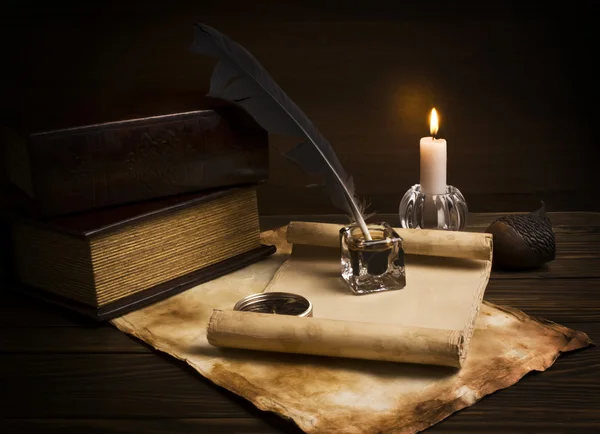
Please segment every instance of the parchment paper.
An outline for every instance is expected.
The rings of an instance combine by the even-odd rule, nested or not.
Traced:
[[[229,313],[215,312],[209,327],[209,342],[213,345],[371,359],[461,367],[464,363],[485,289],[490,275],[492,256],[492,239],[490,234],[476,233],[398,229],[404,238],[404,248],[407,253],[421,253],[406,256],[406,287],[400,290],[357,296],[351,292],[340,275],[339,225],[321,223],[291,222],[287,232],[287,241],[294,245],[291,257],[277,272],[265,291],[290,292],[302,295],[313,303],[313,318],[291,319],[281,316],[277,317],[246,315],[245,321],[252,327],[245,327]]]
[[[460,332],[450,330],[443,330],[392,324],[382,324],[374,322],[348,321],[337,320],[241,311],[214,310],[210,317],[207,329],[207,339],[211,345],[221,347],[336,357],[355,358],[376,361],[386,361],[427,364],[459,367],[458,348],[461,342]]]
[[[289,253],[284,230],[263,233],[263,243],[277,243],[279,250],[273,257],[112,321],[118,328],[187,363],[211,381],[247,399],[263,410],[272,411],[291,419],[307,433],[414,433],[433,425],[459,409],[469,406],[488,394],[516,383],[527,371],[548,369],[561,352],[578,349],[592,344],[586,334],[543,320],[533,318],[515,309],[484,303],[479,314],[468,357],[462,369],[421,365],[216,348],[208,344],[206,337],[206,324],[213,309],[231,309],[237,300],[248,294],[263,291]]]
[[[436,230],[420,230],[401,228],[394,228],[398,235],[403,238],[403,243],[405,252],[412,255],[435,256],[481,260],[487,260],[491,258],[492,234],[482,233],[446,231]],[[338,248],[340,244],[339,237],[339,231],[343,225],[336,224],[293,221],[288,225],[287,234],[287,242],[297,244]]]

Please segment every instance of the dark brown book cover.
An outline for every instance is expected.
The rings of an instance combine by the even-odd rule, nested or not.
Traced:
[[[216,108],[81,126],[72,128],[53,129],[47,125],[34,123],[4,127],[2,141],[6,153],[5,162],[10,182],[21,190],[33,205],[35,212],[43,216],[55,216],[214,188],[265,181],[268,176],[268,134],[241,109],[231,106],[221,106]]]
[[[252,184],[223,188],[215,188],[198,192],[160,198],[142,202],[133,203],[70,215],[45,218],[36,218],[22,212],[18,212],[14,210],[10,213],[5,213],[5,218],[9,221],[19,220],[28,222],[80,238],[88,238],[106,233],[155,217],[161,216],[217,199],[228,196],[236,192],[256,187]]]
[[[13,211],[2,215],[9,227],[11,223],[20,222],[32,224],[87,241],[98,236],[103,236],[129,226],[133,226],[153,218],[164,217],[169,214],[255,188],[255,184],[216,189],[135,203],[72,215],[39,219],[25,213]],[[108,320],[161,300],[195,286],[224,275],[263,259],[277,251],[274,246],[259,245],[258,247],[210,265],[202,267],[186,274],[126,296],[99,307],[85,304],[57,294],[22,283],[14,272],[15,264],[10,264],[11,272],[4,276],[10,287],[17,291],[89,316],[100,321]]]
[[[126,297],[98,308],[93,307],[52,293],[28,286],[16,281],[12,280],[9,287],[16,291],[46,302],[77,312],[98,321],[107,321],[182,292],[193,287],[217,278],[257,262],[275,253],[277,247],[264,245],[256,249],[209,266],[173,280]]]

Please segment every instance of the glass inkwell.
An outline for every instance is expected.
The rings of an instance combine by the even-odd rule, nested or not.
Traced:
[[[340,229],[341,259],[341,275],[354,293],[360,295],[378,292],[403,289],[406,285],[403,239],[387,223],[367,224],[371,240],[366,239],[359,225],[351,225]]]

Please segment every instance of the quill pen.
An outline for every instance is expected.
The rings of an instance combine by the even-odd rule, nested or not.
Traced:
[[[348,213],[360,227],[366,240],[372,240],[362,214],[360,203],[355,197],[353,180],[344,170],[332,147],[303,112],[283,91],[254,57],[240,45],[211,27],[198,23],[194,30],[194,38],[192,48],[195,52],[219,59],[211,78],[210,90],[208,96],[223,99],[239,105],[243,108],[266,130],[272,133],[301,138],[305,140],[283,155],[294,161],[307,173],[325,175],[327,187],[332,204]]]

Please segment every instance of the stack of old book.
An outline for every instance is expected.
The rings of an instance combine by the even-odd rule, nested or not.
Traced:
[[[2,139],[9,182],[14,193],[21,199],[19,208],[10,210],[12,262],[17,289],[93,316],[98,319],[109,319],[162,299],[256,261],[272,253],[275,248],[261,245],[255,185],[266,180],[268,175],[268,135],[248,115],[232,106],[65,128],[4,128]]]

